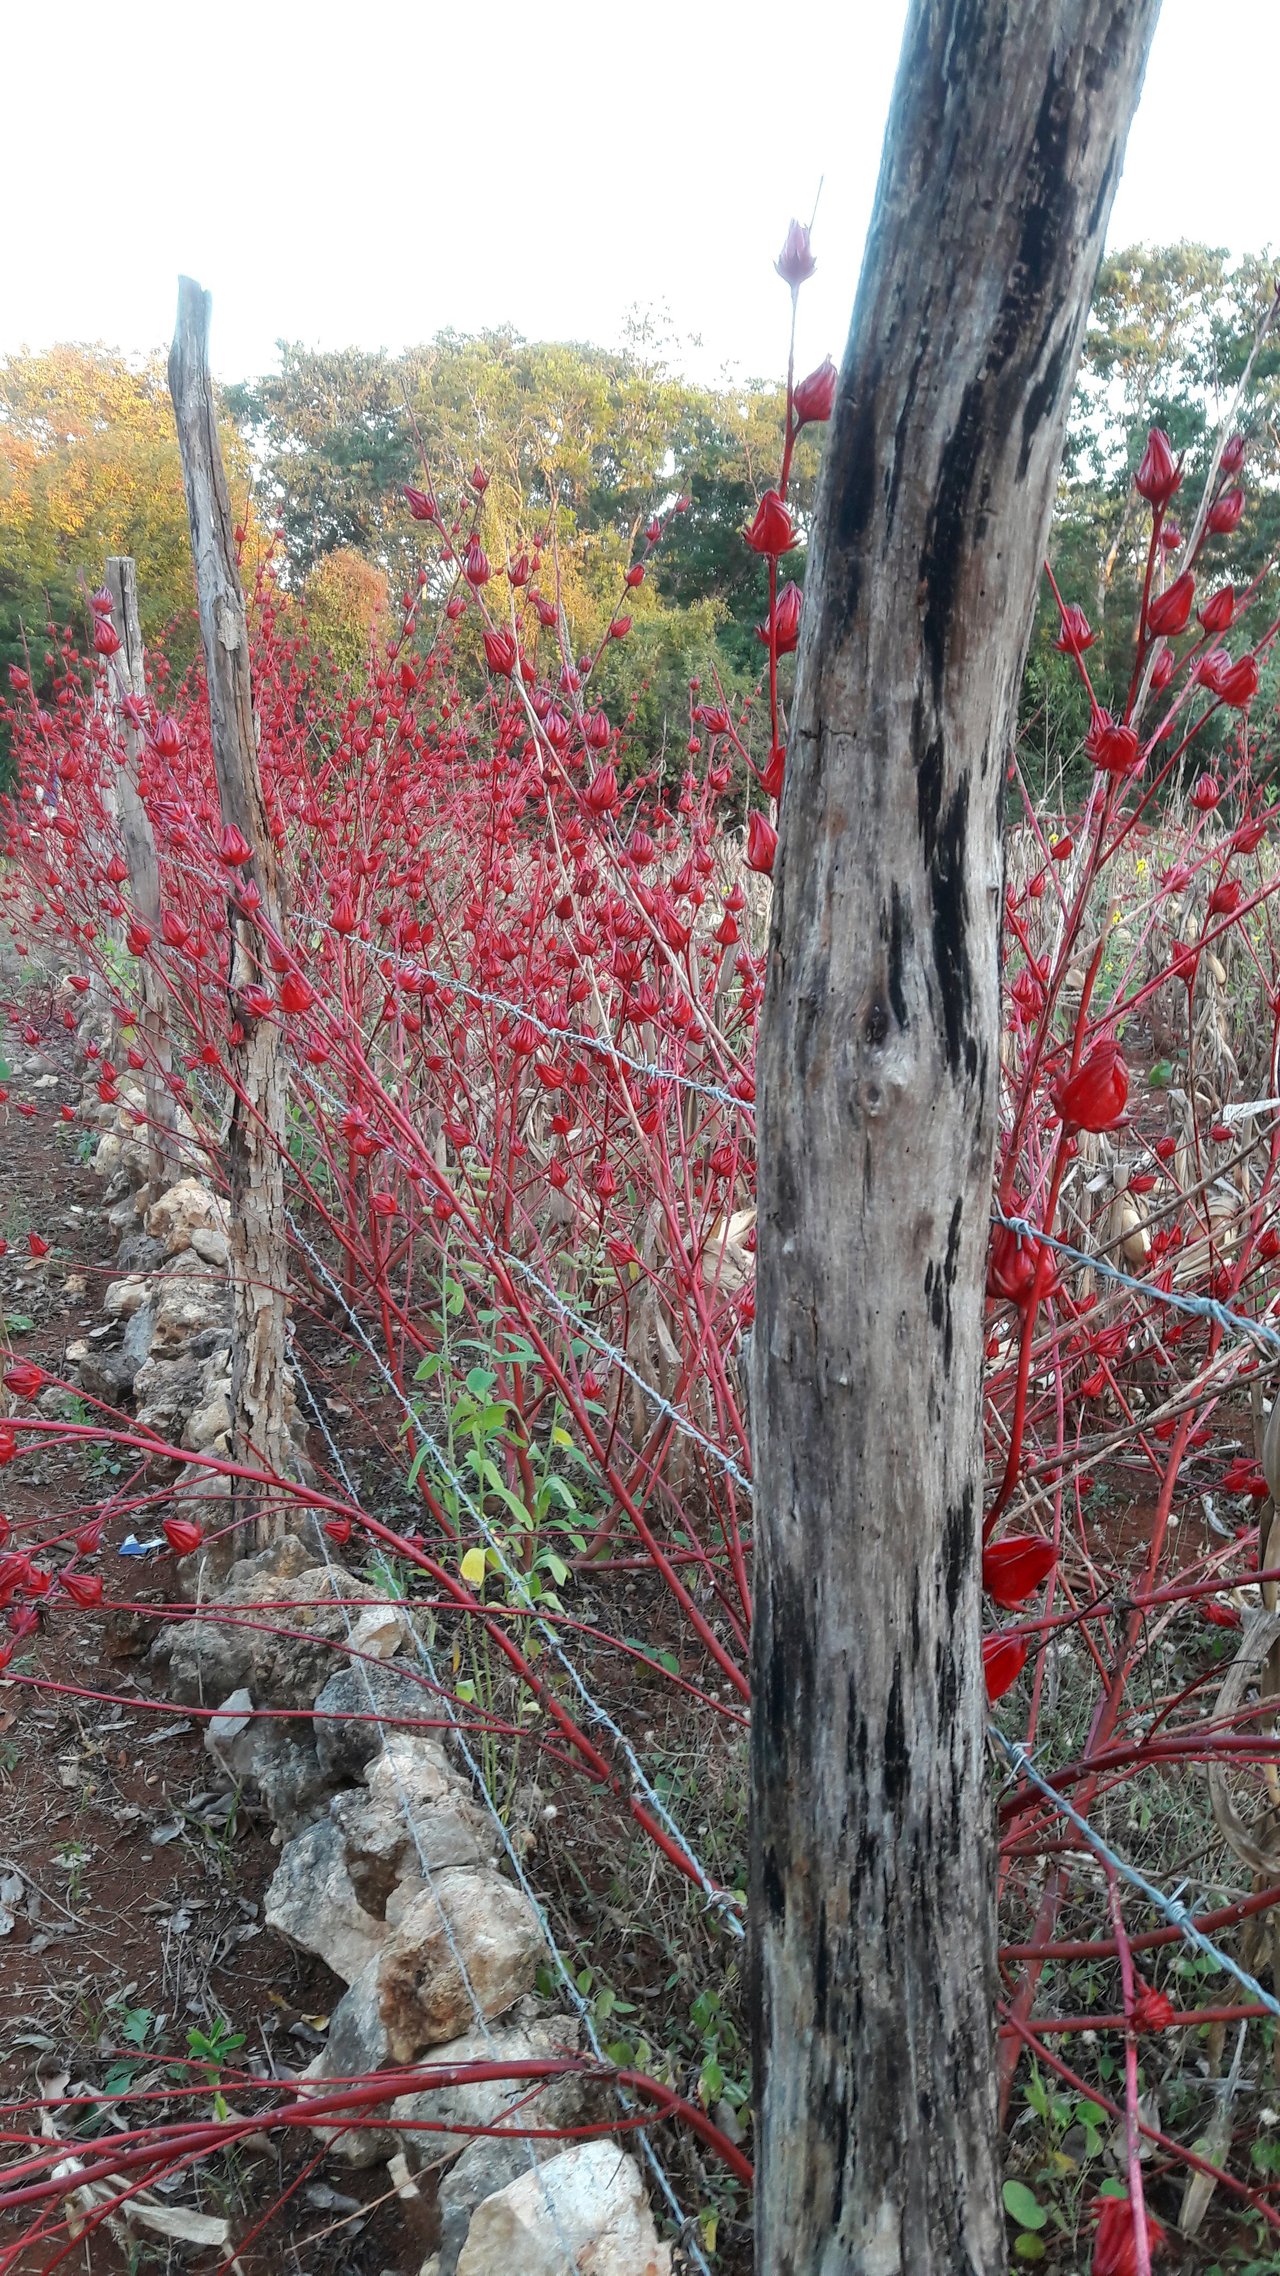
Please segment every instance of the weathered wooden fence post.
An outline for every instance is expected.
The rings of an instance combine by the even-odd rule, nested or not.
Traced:
[[[285,1408],[288,1261],[285,1199],[286,1085],[278,1022],[254,1017],[243,1005],[242,990],[269,979],[259,962],[262,931],[242,905],[243,888],[250,879],[258,887],[260,920],[278,934],[283,932],[280,881],[259,773],[246,619],[208,361],[210,298],[192,279],[182,278],[168,374],[178,429],[194,561],[222,822],[238,831],[250,850],[249,861],[230,871],[227,912],[231,951],[229,988],[232,1010],[244,1037],[227,1051],[232,1094],[227,1149],[231,1212],[231,1261],[234,1286],[232,1383],[233,1453],[285,1478],[295,1470]],[[256,1492],[235,1496],[238,1517],[257,1509],[256,1535],[263,1544],[280,1530],[283,1517]]]
[[[757,1962],[758,2269],[772,2276],[993,2276],[1006,2265],[997,2179],[992,2051],[993,1933],[979,1625],[980,1381],[998,1047],[999,807],[1034,596],[1089,298],[1159,0],[911,0],[877,197],[828,450],[805,594],[805,635],[790,737],[760,1059],[760,1229],[756,1343],[756,1583],[751,1910]]]
[[[158,937],[161,922],[160,875],[154,836],[138,787],[138,773],[144,738],[128,699],[140,705],[146,698],[144,656],[138,611],[135,563],[128,557],[107,557],[104,583],[112,598],[114,625],[121,643],[108,666],[125,766],[117,771],[115,783],[123,856],[128,866],[130,899],[137,915]],[[152,1185],[157,1188],[177,1172],[180,1158],[175,1099],[168,1079],[172,1064],[161,984],[153,966],[145,957],[140,965],[140,1024],[147,1051],[144,1085]]]

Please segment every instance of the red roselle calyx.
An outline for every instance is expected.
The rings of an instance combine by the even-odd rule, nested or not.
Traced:
[[[1126,776],[1138,770],[1142,763],[1138,736],[1132,728],[1116,722],[1108,711],[1098,710],[1085,740],[1085,751],[1092,764],[1101,771],[1118,776]]]
[[[768,874],[772,872],[777,848],[777,831],[772,823],[760,809],[753,811],[749,819],[745,858],[748,866],[759,873]]]
[[[35,1399],[48,1380],[43,1370],[33,1362],[23,1360],[15,1363],[5,1371],[3,1378],[5,1386],[18,1398],[29,1401]]]
[[[1128,1070],[1116,1044],[1104,1042],[1095,1046],[1072,1075],[1064,1075],[1052,1086],[1051,1095],[1054,1106],[1064,1124],[1070,1129],[1082,1129],[1097,1133],[1113,1128],[1122,1118],[1127,1102],[1129,1083]]]
[[[1181,463],[1175,462],[1169,438],[1165,431],[1154,427],[1150,430],[1145,451],[1134,479],[1138,493],[1156,508],[1165,507],[1182,484]]]
[[[985,1687],[989,1704],[993,1704],[1008,1691],[1021,1673],[1026,1661],[1028,1646],[1026,1636],[998,1634],[984,1638],[982,1648]]]
[[[1233,622],[1235,611],[1234,587],[1229,582],[1214,592],[1197,613],[1200,622],[1207,633],[1215,636],[1228,629]]]
[[[1084,611],[1078,604],[1071,603],[1062,605],[1060,635],[1054,644],[1059,653],[1080,655],[1095,643],[1096,636],[1090,626]]]
[[[1027,1600],[1049,1575],[1058,1561],[1053,1543],[1036,1535],[1014,1536],[990,1544],[982,1554],[982,1583],[984,1592],[1003,1609],[1015,1609]]]
[[[797,539],[788,509],[776,491],[769,489],[762,498],[751,525],[745,533],[745,541],[754,550],[766,556],[777,557],[794,548]]]
[[[1216,691],[1222,701],[1230,707],[1244,709],[1258,691],[1259,675],[1256,659],[1251,655],[1246,655],[1219,676]]]
[[[1128,2196],[1102,2196],[1093,2202],[1097,2226],[1090,2276],[1138,2276],[1139,2262],[1136,2224],[1140,2220],[1144,2223],[1148,2257],[1155,2257],[1167,2242],[1165,2228],[1144,2208],[1136,2207]]]
[[[793,394],[793,412],[797,429],[805,424],[823,422],[829,419],[833,408],[838,381],[838,373],[832,360],[828,356],[820,366],[797,385]]]
[[[168,1517],[163,1522],[162,1529],[175,1555],[182,1557],[192,1555],[204,1539],[202,1527],[196,1521],[177,1517]]]
[[[1205,773],[1198,778],[1190,794],[1191,804],[1201,812],[1213,811],[1219,803],[1222,795],[1221,786],[1215,778]]]
[[[1245,502],[1245,492],[1237,486],[1223,492],[1213,503],[1206,518],[1206,528],[1209,533],[1218,535],[1229,534],[1235,530],[1241,518]]]
[[[800,588],[790,580],[779,594],[771,619],[756,627],[756,638],[767,648],[772,640],[778,655],[790,654],[797,648],[802,602]]]
[[[1191,570],[1185,570],[1163,593],[1156,596],[1150,603],[1147,614],[1148,629],[1153,635],[1166,636],[1179,634],[1185,629],[1190,617],[1195,588],[1195,580]]]

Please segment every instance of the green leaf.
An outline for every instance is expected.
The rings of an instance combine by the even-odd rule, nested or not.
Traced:
[[[469,1679],[458,1680],[454,1687],[455,1697],[464,1704],[470,1704],[474,1702],[476,1694],[474,1682]]]
[[[415,1371],[414,1380],[418,1382],[424,1382],[432,1380],[442,1365],[441,1354],[435,1353],[426,1355],[419,1363]]]
[[[1014,2239],[1014,2254],[1023,2261],[1034,2262],[1044,2259],[1046,2247],[1040,2236],[1024,2231]]]
[[[1038,2230],[1044,2227],[1048,2217],[1046,2210],[1041,2206],[1030,2188],[1025,2183],[1011,2178],[1004,2183],[1002,2194],[1005,2211],[1023,2230]]]
[[[467,1389],[476,1400],[487,1400],[496,1380],[494,1372],[490,1369],[478,1366],[470,1369],[465,1379]]]

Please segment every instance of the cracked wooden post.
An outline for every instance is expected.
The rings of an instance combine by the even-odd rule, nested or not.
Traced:
[[[208,362],[210,296],[186,277],[180,279],[178,317],[168,368],[182,460],[208,689],[214,759],[223,825],[237,828],[250,849],[249,863],[229,873],[230,1009],[244,1039],[227,1045],[231,1098],[227,1147],[233,1311],[232,1380],[233,1456],[286,1478],[296,1473],[286,1411],[287,1227],[284,1184],[286,1082],[277,1021],[254,1018],[242,1005],[245,986],[271,983],[259,955],[263,934],[237,898],[250,878],[259,890],[261,924],[283,935],[279,871],[259,775],[246,620]],[[234,1508],[241,1523],[255,1514],[255,1538],[261,1546],[283,1530],[283,1509],[263,1506],[259,1490],[237,1488]]]
[[[979,1622],[983,1301],[997,1085],[1001,793],[1064,428],[1099,254],[1159,0],[911,0],[867,251],[830,435],[810,557],[783,808],[759,1066],[760,1234],[755,1348],[756,1522],[751,1910],[756,1962],[757,2265],[770,2276],[995,2276],[1006,2264],[995,2149],[992,1871]]]
[[[161,919],[160,876],[154,833],[137,784],[144,739],[137,708],[146,700],[145,663],[138,611],[135,563],[128,557],[107,557],[104,583],[113,600],[112,619],[121,644],[107,664],[117,727],[126,762],[115,774],[119,827],[133,910],[158,939]],[[177,1105],[170,1082],[172,1064],[162,986],[153,964],[144,956],[139,967],[139,1022],[146,1051],[144,1086],[151,1185],[154,1193],[179,1174],[181,1149],[177,1134]]]

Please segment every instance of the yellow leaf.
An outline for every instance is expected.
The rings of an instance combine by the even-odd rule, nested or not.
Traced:
[[[481,1584],[485,1578],[486,1564],[485,1551],[479,1547],[473,1547],[467,1551],[462,1560],[460,1569],[463,1580],[473,1587]]]

